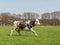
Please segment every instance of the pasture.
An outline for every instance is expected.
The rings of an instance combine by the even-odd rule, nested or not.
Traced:
[[[38,37],[37,37],[31,32],[29,32],[25,33],[25,31],[21,31],[21,35],[22,34],[20,37],[16,31],[14,31],[13,36],[9,36],[11,28],[13,27],[11,26],[0,26],[0,45],[60,45],[60,26],[35,26],[34,28],[38,35]]]

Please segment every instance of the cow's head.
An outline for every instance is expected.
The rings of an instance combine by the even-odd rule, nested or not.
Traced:
[[[38,19],[36,19],[35,22],[36,25],[40,25],[40,23]]]

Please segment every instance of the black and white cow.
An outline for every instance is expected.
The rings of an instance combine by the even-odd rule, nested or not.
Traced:
[[[33,28],[36,24],[40,25],[39,20],[37,19],[35,20],[22,21],[21,23],[20,21],[15,21],[13,22],[14,25],[13,25],[13,30],[11,30],[10,36],[12,36],[13,33],[13,31],[17,31],[20,34],[20,31],[23,30],[23,31],[30,31],[33,32],[37,36],[37,33],[33,30]],[[22,29],[20,30],[20,29]]]

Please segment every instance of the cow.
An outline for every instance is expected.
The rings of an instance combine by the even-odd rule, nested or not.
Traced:
[[[20,36],[20,31],[22,30],[28,32],[26,31],[30,31],[34,33],[35,35],[36,37],[37,35],[37,33],[36,33],[34,29],[33,31],[33,27],[37,24],[38,25],[40,25],[39,20],[37,19],[33,20],[23,21],[14,21],[13,24],[13,29],[11,31],[10,36],[12,36],[13,32],[13,31],[17,31]]]

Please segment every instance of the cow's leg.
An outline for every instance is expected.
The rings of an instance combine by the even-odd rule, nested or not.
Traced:
[[[21,34],[19,28],[18,31],[17,31],[20,36]]]
[[[30,30],[27,28],[29,27],[25,27],[25,31],[27,31],[25,33]]]
[[[17,31],[19,35],[21,35],[20,32],[21,31]]]
[[[29,29],[37,36],[38,36],[37,33],[32,29],[34,28]]]
[[[11,30],[10,36],[12,36],[14,30]]]
[[[17,27],[14,27],[11,31],[10,36],[12,36],[13,32],[14,31],[15,31]]]

